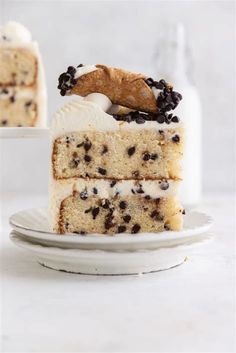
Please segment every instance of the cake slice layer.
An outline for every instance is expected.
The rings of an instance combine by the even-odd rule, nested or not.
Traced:
[[[61,137],[59,137],[54,141],[52,161],[53,165],[53,172],[55,179],[61,179],[75,177],[108,178],[121,179],[151,179],[170,178],[177,179],[181,178],[181,162],[183,150],[183,128],[176,126],[175,128],[154,130],[145,128],[138,130],[98,131],[90,131],[69,133]]]

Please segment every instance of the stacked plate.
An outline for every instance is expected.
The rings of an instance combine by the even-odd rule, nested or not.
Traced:
[[[121,274],[137,274],[168,269],[181,264],[190,256],[196,247],[207,243],[212,237],[207,233],[212,223],[212,219],[206,214],[194,211],[186,212],[183,231],[167,231],[160,233],[118,234],[114,236],[93,234],[84,236],[76,234],[63,235],[50,233],[46,209],[32,209],[19,212],[10,217],[10,224],[14,230],[11,233],[11,239],[17,245],[31,252],[37,262],[49,268],[70,272],[88,274],[116,275]]]

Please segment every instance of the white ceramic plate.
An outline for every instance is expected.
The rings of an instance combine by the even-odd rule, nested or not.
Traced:
[[[50,232],[46,209],[28,209],[30,210],[21,211],[11,216],[9,221],[12,228],[18,232],[28,241],[43,245],[60,247],[61,248],[85,249],[89,250],[94,249],[119,251],[120,250],[154,249],[166,246],[172,246],[189,242],[192,243],[196,237],[200,239],[201,235],[205,233],[210,227],[212,223],[212,218],[203,213],[191,211],[186,211],[186,214],[184,218],[184,227],[182,231],[167,231],[159,233],[139,233],[134,235],[132,234],[118,234],[114,236],[93,234],[84,236],[76,234],[61,235]]]
[[[50,247],[32,243],[22,237],[22,235],[14,231],[10,235],[12,242],[30,252],[38,263],[44,266],[57,270],[82,274],[117,275],[139,274],[169,269],[181,264],[187,260],[199,245],[207,244],[211,237],[206,236],[190,244],[173,246],[151,250],[125,251],[82,250],[80,249],[65,249],[54,247]]]
[[[1,139],[14,138],[37,138],[48,137],[49,135],[49,128],[29,127],[1,127],[0,130],[0,137]]]

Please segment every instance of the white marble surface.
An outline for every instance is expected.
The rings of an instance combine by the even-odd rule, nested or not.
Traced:
[[[235,252],[233,198],[226,195],[207,197],[205,202],[197,208],[214,216],[215,222],[211,232],[215,234],[215,240],[207,247],[201,248],[182,266],[166,271],[139,276],[102,277],[68,274],[47,269],[34,262],[30,254],[14,246],[8,238],[10,230],[7,221],[10,214],[25,208],[45,206],[47,197],[8,194],[1,197],[2,224],[1,241],[1,264],[0,268],[1,288],[1,346],[3,352],[210,352],[233,352],[235,348],[234,334],[235,304],[235,283],[234,250]]]

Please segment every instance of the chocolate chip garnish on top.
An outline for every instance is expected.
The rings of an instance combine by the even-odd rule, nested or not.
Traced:
[[[77,79],[75,79],[76,70],[77,69],[72,66],[69,66],[66,72],[62,73],[59,77],[58,82],[58,89],[60,89],[60,93],[63,97],[65,95],[67,91],[71,89],[77,83]],[[81,64],[76,67],[78,68],[84,65]]]

